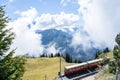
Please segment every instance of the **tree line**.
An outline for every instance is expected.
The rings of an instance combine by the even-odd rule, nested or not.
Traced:
[[[40,58],[43,57],[53,58],[54,57],[60,57],[64,58],[66,62],[71,63],[81,63],[82,61],[78,58],[71,57],[73,56],[69,53],[65,53],[64,55],[59,53],[60,52],[54,54],[52,53],[48,54],[46,53],[40,54],[39,58],[40,56]],[[95,57],[95,59],[99,58],[99,55],[102,54],[106,54],[111,51],[109,49],[107,46],[104,50],[103,48],[103,52],[102,50],[97,50],[95,54],[96,54]],[[27,57],[25,58],[37,58],[35,56],[31,56],[27,54],[23,56]]]
[[[50,54],[41,54],[40,57],[46,57],[51,58],[56,57],[60,57],[64,58],[65,61],[69,63],[81,63],[81,60],[77,58],[73,58],[71,54],[69,53],[65,53],[64,55],[59,53],[54,54],[52,53]],[[34,57],[29,57],[32,58],[36,58]]]
[[[109,51],[110,53],[110,49],[107,47],[102,50],[98,50],[100,49],[96,50],[95,57],[95,59],[98,59],[100,57],[98,56],[102,54],[106,55]]]
[[[71,63],[81,63],[81,60],[78,58],[73,58],[71,54],[70,53],[60,54],[59,52],[54,54],[52,53],[48,54],[46,53],[40,54],[40,56],[38,58],[46,57],[49,58],[58,57],[62,57],[66,62]],[[37,58],[35,56],[30,56],[29,54],[25,54],[24,57],[29,58]]]

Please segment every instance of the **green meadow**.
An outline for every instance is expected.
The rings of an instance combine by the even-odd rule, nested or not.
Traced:
[[[56,57],[52,58],[37,58],[27,59],[27,63],[25,67],[26,67],[26,72],[24,73],[23,80],[54,80],[58,73],[60,69],[59,68],[60,65],[59,64],[60,58]],[[64,70],[64,66],[69,65],[73,65],[69,63],[66,63],[63,58],[61,61],[62,65],[62,73]]]
[[[60,69],[59,68],[60,66],[59,61],[60,63],[60,59],[59,57],[47,58],[43,57],[45,58],[35,58],[27,59],[27,64],[25,65],[26,69],[25,74],[24,72],[23,80],[54,80],[56,76],[57,76]],[[71,65],[75,63],[66,63],[64,59],[62,57],[61,62],[62,66],[61,64],[62,68],[61,66],[62,70],[63,73],[64,71],[64,66]],[[110,52],[106,54],[102,54],[98,57],[102,57],[107,56],[112,58],[113,56],[113,52]],[[110,75],[112,74],[110,74],[108,72],[103,75],[97,78],[97,80],[102,80],[100,79],[105,78]]]

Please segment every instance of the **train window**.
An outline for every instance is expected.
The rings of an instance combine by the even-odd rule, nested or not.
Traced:
[[[84,68],[86,66],[84,65],[81,67]]]
[[[80,69],[84,67],[82,66],[81,66]]]
[[[68,72],[72,70],[70,69],[68,69]]]
[[[78,70],[80,67],[75,68]]]

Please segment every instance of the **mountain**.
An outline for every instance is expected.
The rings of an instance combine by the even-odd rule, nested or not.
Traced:
[[[72,32],[68,32],[67,30],[65,31],[54,29],[50,29],[46,30],[38,30],[35,32],[42,35],[42,45],[44,45],[44,53],[49,53],[49,51],[45,50],[48,48],[52,46],[53,45],[55,45],[55,49],[62,53],[64,56],[66,52],[67,53],[71,54],[73,58],[78,58],[83,61],[89,60],[94,58],[95,56],[95,55],[97,48],[93,47],[94,42],[90,41],[89,40],[89,45],[90,45],[92,46],[86,49],[84,49],[84,44],[81,43],[81,44],[74,47],[75,46],[71,46],[72,40],[74,36],[73,37]],[[87,36],[87,33],[83,32],[81,34],[85,36]]]

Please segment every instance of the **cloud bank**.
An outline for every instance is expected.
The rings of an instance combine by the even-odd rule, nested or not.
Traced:
[[[104,43],[109,47],[113,48],[114,44],[115,46],[115,41],[114,41],[116,34],[118,34],[120,31],[120,26],[119,28],[120,24],[119,22],[120,20],[120,9],[119,11],[120,7],[120,1],[118,0],[115,1],[111,0],[78,0],[78,3],[80,6],[78,10],[79,13],[82,14],[84,23],[84,27],[85,29],[90,35],[93,40],[97,42],[95,43],[100,43],[98,44]]]
[[[84,48],[84,52],[85,51],[89,48],[94,47],[99,48],[103,48],[107,46],[111,48],[111,49],[114,47],[115,43],[114,38],[115,40],[116,33],[117,35],[120,31],[120,22],[119,24],[120,18],[120,1],[118,0],[114,1],[110,0],[78,0],[79,7],[78,10],[78,14],[69,13],[61,12],[57,14],[53,14],[47,13],[39,15],[38,11],[34,8],[32,7],[29,9],[25,11],[19,12],[21,11],[17,11],[17,13],[19,16],[16,20],[12,21],[7,25],[10,27],[12,27],[16,35],[16,37],[12,46],[12,48],[17,48],[16,53],[18,55],[26,54],[27,52],[30,56],[31,55],[39,56],[39,54],[43,53],[45,47],[46,46],[42,45],[42,35],[36,33],[36,30],[40,30],[43,31],[49,29],[55,29],[70,33],[73,37],[70,46],[76,47],[82,44]],[[49,44],[48,44],[49,46],[46,50],[50,53],[55,53],[60,51],[55,49],[56,45],[54,43],[53,45]],[[63,6],[68,5],[70,4],[67,4],[74,1],[72,0],[67,0],[65,3],[65,0],[61,0],[61,4],[63,4]],[[95,43],[91,45],[92,42],[94,42]]]
[[[17,48],[16,53],[18,55],[28,54],[32,56],[33,55],[37,56],[42,52],[43,48],[41,44],[41,35],[37,35],[34,30],[34,28],[30,27],[32,28],[27,27],[30,25],[33,26],[33,22],[36,18],[38,15],[38,14],[35,8],[30,8],[30,9],[24,12],[19,13],[20,17],[12,22],[9,23],[8,26],[13,28],[13,32],[15,32],[16,36],[12,46],[12,48]]]
[[[13,28],[13,32],[15,32],[16,36],[11,49],[16,48],[17,48],[16,53],[17,55],[21,55],[28,54],[31,56],[38,56],[43,53],[44,53],[44,49],[45,50],[50,53],[56,53],[60,51],[55,49],[55,44],[48,44],[49,47],[46,50],[44,45],[42,45],[42,39],[41,41],[42,35],[36,33],[36,30],[40,30],[44,31],[42,30],[52,29],[56,29],[64,31],[67,31],[63,29],[69,28],[72,32],[73,31],[72,28],[76,27],[72,25],[75,25],[79,20],[79,16],[77,15],[71,14],[73,13],[67,14],[63,12],[62,12],[59,14],[57,14],[53,15],[48,13],[46,14],[38,15],[38,13],[36,9],[31,7],[29,10],[21,12],[17,11],[17,13],[19,16],[16,20],[12,21],[8,24],[8,26]]]

